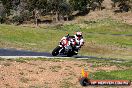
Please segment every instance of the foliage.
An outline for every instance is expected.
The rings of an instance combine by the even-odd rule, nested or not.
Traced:
[[[29,11],[33,11],[35,9],[46,9],[47,5],[47,0],[27,0],[26,4],[27,2],[27,6]]]
[[[71,11],[72,13],[71,7],[68,3],[64,2],[60,4],[59,7],[59,13],[63,15],[63,16],[66,15],[70,15]]]
[[[9,16],[10,14],[10,9],[12,9],[12,1],[10,0],[0,0],[0,1],[3,5],[4,9],[5,7],[5,11]]]
[[[114,7],[117,7],[115,6],[119,7],[119,11],[121,12],[125,11],[123,12],[127,12],[131,9],[132,1],[132,0],[110,0],[114,3]]]
[[[52,13],[56,15],[56,21],[59,20],[60,20],[60,16],[63,15],[61,16],[68,15],[69,15],[71,11],[70,8],[69,4],[64,0],[50,0],[47,2],[51,5],[48,5],[51,7],[49,7]]]
[[[70,0],[69,2],[75,11],[77,10],[82,11],[84,11],[87,7],[88,3],[89,5],[89,0]]]
[[[12,18],[12,22],[15,23],[19,24],[23,22],[24,21],[22,16],[17,16],[19,15],[15,16]]]
[[[5,17],[0,16],[0,22],[1,24],[4,23],[5,19]]]
[[[26,9],[23,13],[22,12],[20,16],[23,18],[23,21],[27,21],[31,19],[30,18],[32,15],[32,13],[27,10]]]
[[[69,16],[73,13],[71,12],[78,11],[83,15],[88,14],[90,10],[90,7],[93,12],[96,8],[100,8],[98,9],[100,10],[102,3],[105,0],[0,0],[0,4],[1,2],[4,9],[4,13],[7,18],[9,17],[7,16],[14,16],[19,15],[23,16],[22,19],[24,16],[24,21],[26,21],[26,19],[31,20],[29,19],[31,16],[36,20],[37,20],[35,16],[35,11],[37,10],[39,12],[40,16],[47,15],[52,15],[54,17],[55,15],[56,20],[64,19],[64,17],[71,17],[73,16]],[[125,10],[128,11],[129,9],[130,8],[126,8],[128,7],[123,5],[126,5],[122,3],[126,3],[130,5],[130,4],[132,5],[132,0],[112,0],[116,5],[118,3],[122,5],[119,5],[121,10]],[[130,6],[128,6],[130,7],[132,6]],[[2,13],[1,11],[0,13]]]

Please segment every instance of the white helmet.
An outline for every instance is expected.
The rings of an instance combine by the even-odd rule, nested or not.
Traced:
[[[80,38],[81,36],[82,38],[82,32],[76,32],[76,36]]]

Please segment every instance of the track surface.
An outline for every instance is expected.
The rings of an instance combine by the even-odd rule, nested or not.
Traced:
[[[48,58],[52,57],[53,59],[53,57],[50,53],[44,52],[38,52],[28,51],[22,50],[8,49],[0,49],[0,57],[3,56],[30,56],[34,57],[32,56],[44,57],[48,57]],[[73,58],[97,58],[95,57],[85,56],[81,56],[75,55],[77,56],[73,56]],[[66,58],[66,56],[64,55],[59,55],[57,56],[56,57]]]
[[[7,49],[0,49],[0,56],[44,56],[51,57],[53,56],[49,53],[39,52],[27,51],[21,50]]]
[[[7,58],[5,59],[12,58],[39,58],[37,57],[46,58],[70,58],[72,57],[68,57],[64,55],[59,55],[55,57],[53,57],[50,53],[44,52],[38,52],[28,51],[22,50],[8,49],[0,49],[0,57],[3,58]],[[111,58],[101,58],[93,56],[84,56],[76,55],[71,58],[84,59],[95,59],[100,60],[101,59],[108,60],[119,61],[123,62],[124,60],[119,59],[115,58],[117,59]]]

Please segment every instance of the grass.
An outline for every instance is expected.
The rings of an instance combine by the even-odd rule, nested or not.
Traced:
[[[24,83],[28,83],[28,81],[30,81],[28,78],[22,77],[20,78],[20,82]]]
[[[0,58],[0,61],[4,61],[5,59],[4,58]]]
[[[99,59],[101,60],[95,59],[90,59],[92,60],[88,59],[90,60],[82,60],[88,62],[88,63],[92,63],[91,68],[102,67],[117,66],[119,68],[125,67],[125,69],[116,70],[108,71],[110,70],[105,71],[103,70],[99,70],[95,72],[90,73],[90,79],[94,79],[105,80],[115,80],[113,79],[118,80],[118,79],[123,80],[131,80],[132,82],[132,74],[131,76],[132,70],[132,61],[119,61],[115,62],[114,60],[105,60],[101,59],[103,60]]]
[[[14,61],[22,63],[26,63],[26,61],[21,59],[17,59]]]
[[[32,85],[27,88],[51,88],[47,86],[35,85],[33,87],[33,85]]]
[[[61,82],[60,88],[73,88],[75,85],[72,83],[68,81],[64,80]]]
[[[39,61],[37,60],[44,61],[48,61],[57,62],[72,61],[83,61],[88,63],[92,63],[92,67],[94,65],[102,64],[103,67],[105,65],[103,64],[110,65],[122,66],[131,67],[132,65],[132,60],[127,60],[117,59],[119,60],[115,59],[100,59],[102,58],[98,59],[94,58],[86,59],[82,60],[84,59],[80,60],[75,58],[57,58],[51,59],[53,58],[49,59],[51,58],[46,59],[48,58],[16,58],[18,59],[14,59],[14,61],[18,61],[19,63],[19,61],[23,63],[23,62],[32,61]],[[86,64],[78,65],[79,64],[74,64],[74,65],[79,67],[86,66]],[[50,67],[53,68],[62,68],[59,66],[52,66],[54,67]],[[68,68],[73,68],[70,66],[65,66]],[[44,69],[46,68],[41,68],[40,66],[40,69]]]
[[[37,60],[44,61],[48,61],[57,62],[72,61],[83,61],[89,63],[93,63],[91,65],[93,66],[91,67],[105,66],[105,65],[110,66],[115,65],[120,67],[123,66],[130,67],[131,69],[132,65],[132,60],[117,59],[107,59],[99,58],[101,59],[97,58],[99,59],[95,58],[86,59],[82,60],[84,59],[80,60],[82,59],[70,58],[57,58],[51,59],[53,58],[49,59],[51,58],[46,59],[48,58],[15,58],[17,59],[12,59],[11,61],[14,61],[22,63],[27,63],[27,61],[39,61]],[[54,69],[60,70],[61,68],[61,66],[52,66],[49,68]],[[87,64],[77,65],[79,64],[74,64],[74,65],[79,67],[83,67],[87,66]],[[71,69],[73,67],[69,66],[66,66],[66,67]],[[46,68],[40,67],[38,68],[40,69],[44,69]],[[6,59],[8,60],[6,61],[10,61],[10,60]],[[6,60],[1,60],[4,61]]]
[[[132,34],[132,29],[131,31],[132,25],[127,24],[119,22],[119,21],[114,20],[106,18],[106,19],[91,21],[84,20],[82,21],[78,24],[74,24],[66,25],[61,28],[66,31],[67,31],[67,29],[71,31],[81,31],[85,33],[85,32],[88,33],[97,33],[112,34]],[[81,27],[79,26],[82,25]],[[80,28],[82,29],[79,29]]]
[[[111,44],[115,46],[121,47],[125,46],[123,47],[132,47],[132,40],[131,42],[132,38],[131,36],[117,36],[107,35],[103,35],[97,34],[95,35],[91,34],[90,34],[85,36],[89,42],[92,41],[98,44],[106,44],[110,45]]]
[[[44,58],[27,58],[29,59],[23,58],[17,58],[19,59],[14,59],[14,61],[18,61],[18,63],[20,59],[21,62],[34,61],[38,61],[36,60],[45,61],[51,61],[56,62],[57,60],[57,62],[72,61],[83,61],[89,63],[93,63],[91,65],[92,67],[107,66],[113,66],[114,65],[120,67],[124,66],[130,68],[131,70],[132,66],[132,60],[125,60],[121,59],[123,60],[119,59],[118,60],[116,59],[103,59],[99,58],[101,59],[95,59],[97,58],[93,59],[95,58],[81,60],[72,58],[68,58],[64,59],[66,58],[60,59],[62,58],[57,59],[57,58],[52,59],[48,58],[50,59]],[[53,70],[57,70],[57,71],[61,69],[61,66],[51,66],[50,69]],[[87,66],[87,64],[77,65],[79,64],[74,64],[74,65],[79,67],[83,67]],[[70,69],[73,67],[69,66],[65,66]],[[38,68],[40,69],[44,69],[46,68],[40,67]]]
[[[119,70],[107,72],[106,71],[102,71],[93,73],[93,77],[92,75],[93,79],[101,79],[99,80],[103,79],[102,80],[108,79],[106,80],[110,79],[108,80],[115,80],[113,79],[119,80],[117,79],[124,80],[132,80],[132,74],[131,76],[132,70],[130,69],[126,70]]]
[[[115,59],[112,60],[108,59],[110,60],[106,59],[108,60],[104,59],[89,59],[85,60],[82,60],[88,63],[92,63],[91,66],[94,67],[107,66],[111,66],[116,65],[114,66],[120,67],[124,66],[130,68],[131,70],[132,66],[132,60],[127,61],[125,60],[121,60],[117,61],[119,60],[116,61],[116,59],[114,60]]]
[[[102,20],[98,20],[93,22],[85,21],[85,20],[77,24],[63,25],[58,25],[53,27],[35,28],[18,26],[10,25],[0,24],[0,48],[8,48],[19,49],[36,51],[41,52],[52,52],[52,51],[58,44],[58,43],[62,37],[66,35],[66,31],[67,32],[72,35],[76,31],[81,31],[84,33],[85,45],[81,50],[80,53],[81,55],[85,55],[101,57],[114,58],[120,58],[131,59],[132,57],[132,53],[131,55],[132,49],[132,36],[114,36],[110,34],[132,34],[132,25],[125,24],[111,19],[104,19]],[[99,34],[102,33],[104,34]]]
[[[9,62],[5,62],[7,63],[2,63],[4,64],[2,65],[7,67],[11,65],[11,63]]]
[[[57,72],[63,68],[60,66],[50,66],[50,70],[53,72]]]
[[[55,59],[50,58],[52,59],[46,58],[17,58],[12,61],[20,62],[24,63],[22,62],[33,61],[39,61],[37,60],[43,61],[47,61],[58,62],[62,62],[63,60],[59,58],[53,58]],[[69,59],[69,60],[73,60],[71,59]],[[68,60],[68,59],[67,59],[67,60]]]
[[[98,32],[102,33],[106,33],[110,34],[108,33],[113,34],[131,34],[131,30],[130,30],[132,26],[132,25],[125,24],[115,20],[109,19],[106,19],[102,20],[97,21],[97,23],[95,25],[97,26],[96,30],[94,27],[92,28],[93,32],[95,32],[100,33]]]
[[[49,46],[51,47],[55,41],[52,41],[52,36],[53,38],[52,34],[54,34],[54,36],[57,31],[49,30],[48,32],[45,28],[44,30],[31,28],[18,27],[14,26],[0,25],[1,26],[0,30],[2,35],[0,35],[1,46],[2,47],[10,48],[11,47],[15,48],[22,47],[20,48],[25,49],[32,50],[33,47],[33,50],[38,51],[39,49],[43,49],[41,50],[39,51],[41,51],[44,50],[42,51],[46,51],[48,50],[44,47],[49,47]],[[59,42],[59,37],[58,40]],[[50,42],[51,41],[53,42]]]

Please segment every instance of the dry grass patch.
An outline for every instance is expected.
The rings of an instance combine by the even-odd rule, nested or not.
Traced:
[[[24,83],[28,83],[28,81],[30,81],[28,78],[22,77],[20,78],[20,82]]]
[[[6,62],[1,65],[5,66],[10,66],[12,64],[10,62]]]
[[[51,66],[49,67],[52,72],[57,72],[63,68],[60,66]]]

